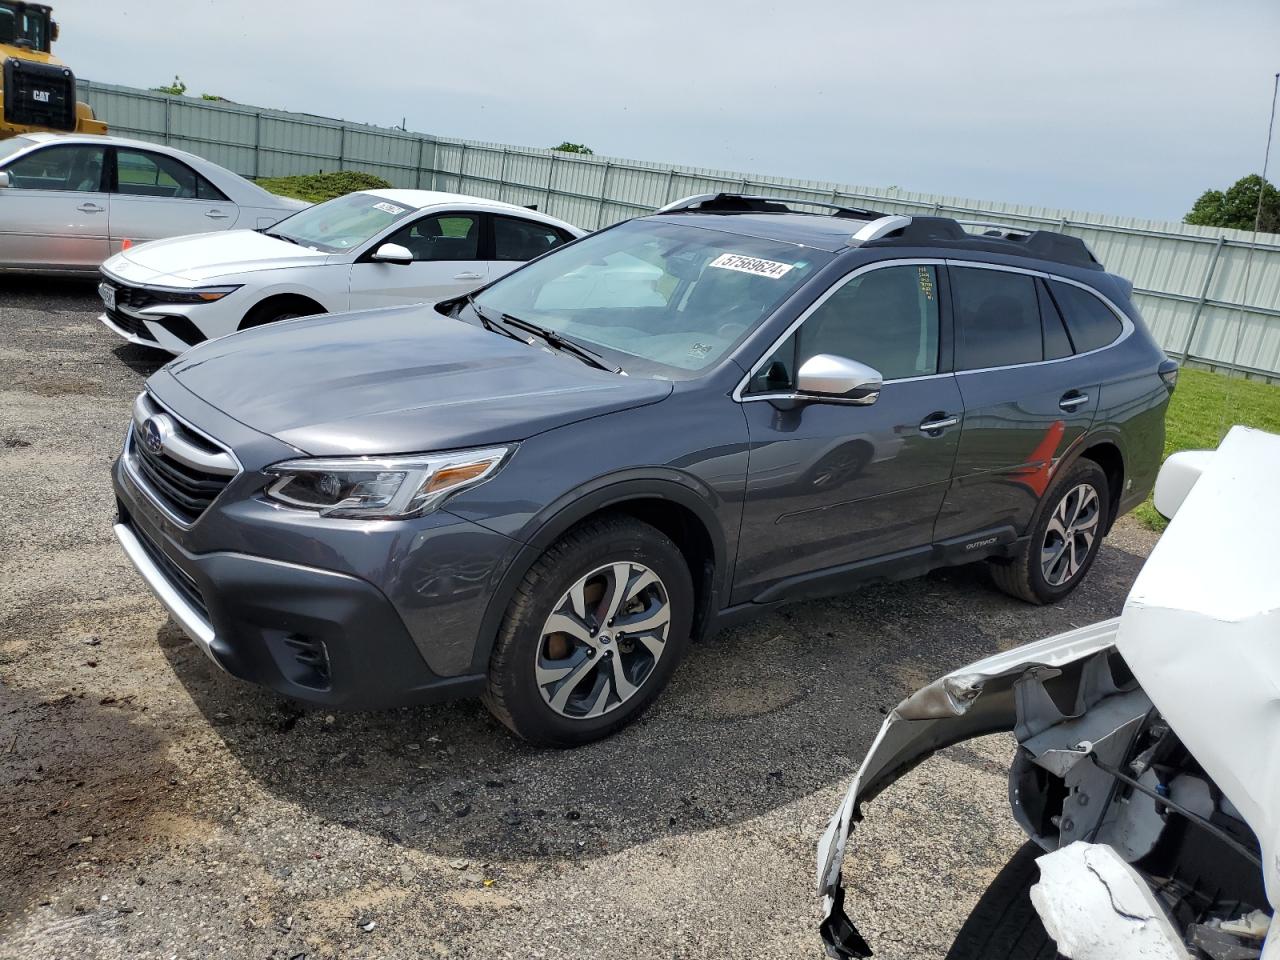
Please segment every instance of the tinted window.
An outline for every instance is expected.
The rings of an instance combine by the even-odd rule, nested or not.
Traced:
[[[472,214],[450,213],[422,218],[392,235],[386,242],[399,244],[410,250],[416,262],[478,260],[479,233],[479,216]]]
[[[1073,353],[1073,347],[1060,314],[1043,281],[1039,279],[1036,283],[1043,326],[1044,345],[1045,360],[1059,359],[1069,356]]]
[[[954,314],[957,328],[956,340],[957,370],[978,369],[1041,361],[1043,357],[1041,325],[1034,278],[1028,275],[979,268],[951,268],[950,273]]]
[[[6,168],[11,178],[11,187],[22,189],[36,189],[66,191],[100,191],[101,187],[104,147],[89,145],[66,145],[40,149],[17,159]]]
[[[224,196],[205,179],[181,161],[165,155],[135,150],[117,149],[116,157],[117,173],[117,194],[176,199],[225,200]]]
[[[1119,336],[1122,330],[1122,323],[1112,311],[1096,296],[1079,287],[1057,281],[1050,281],[1050,287],[1068,328],[1077,353],[1087,352],[1109,344]]]
[[[527,261],[564,243],[565,239],[559,231],[546,225],[519,219],[497,216],[492,218],[494,235],[495,259],[502,261]]]
[[[937,372],[939,316],[935,268],[926,264],[880,268],[860,275],[841,286],[808,317],[798,331],[785,341],[755,375],[749,388],[754,392],[765,392],[794,387],[797,369],[808,359],[818,354],[830,354],[855,360],[877,369],[886,380],[928,375]]]

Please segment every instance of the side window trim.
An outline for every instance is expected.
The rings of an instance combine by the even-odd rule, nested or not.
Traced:
[[[954,371],[956,376],[964,376],[973,374],[1026,367],[1041,364],[1055,364],[1089,356],[1114,347],[1129,337],[1134,332],[1134,322],[1118,306],[1103,294],[1090,286],[1074,279],[1033,269],[974,261],[947,259],[945,263],[947,267],[987,269],[1027,275],[1064,283],[1077,287],[1096,297],[1121,321],[1122,333],[1108,344],[1088,351],[1050,360],[1045,359],[1023,363],[958,371]]]
[[[877,261],[857,267],[834,282],[767,346],[741,379],[731,394],[733,400],[740,403],[791,396],[787,391],[748,393],[749,384],[778,349],[832,296],[846,284],[859,276],[877,269],[905,266],[934,266],[936,274],[940,277],[949,261],[939,258],[904,258]],[[951,360],[943,351],[943,343],[950,347],[952,338],[944,333],[950,326],[950,300],[948,287],[946,299],[939,299],[939,373],[904,378],[886,379],[885,383],[909,382],[954,376],[951,370],[942,371],[943,362]],[[952,363],[946,362],[949,369]]]

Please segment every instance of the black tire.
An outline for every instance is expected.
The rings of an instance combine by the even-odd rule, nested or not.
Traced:
[[[583,522],[547,549],[526,574],[507,608],[490,660],[485,703],[492,714],[521,738],[538,745],[568,747],[604,738],[639,716],[663,690],[689,645],[695,593],[687,563],[677,546],[658,529],[628,516],[614,515]],[[534,663],[544,649],[544,629],[557,606],[575,584],[603,566],[617,563],[640,563],[658,577],[665,593],[669,624],[661,655],[654,660],[635,693],[600,716],[566,717],[552,708],[538,681]],[[617,655],[622,658],[620,638]]]
[[[1058,956],[1054,942],[1048,935],[1030,899],[1029,890],[1038,880],[1040,874],[1034,860],[1045,851],[1029,841],[1013,856],[984,893],[965,922],[946,956],[946,960],[1055,960]]]
[[[989,565],[994,582],[1004,592],[1030,603],[1039,605],[1058,601],[1068,595],[1085,580],[1097,556],[1110,520],[1110,491],[1106,474],[1098,464],[1091,460],[1081,458],[1051,484],[1041,501],[1027,538],[1012,558],[991,561]],[[1063,582],[1051,583],[1042,567],[1041,552],[1060,504],[1082,486],[1092,487],[1097,499],[1095,532],[1083,559],[1076,570]]]
[[[252,308],[245,316],[239,326],[239,330],[245,330],[273,323],[305,316],[314,315],[324,311],[318,310],[313,313],[309,313],[296,306],[282,306],[278,303],[273,303],[269,300]]]

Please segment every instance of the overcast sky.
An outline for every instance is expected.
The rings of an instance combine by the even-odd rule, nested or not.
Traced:
[[[544,147],[566,140],[588,143],[599,154],[1156,218],[1180,219],[1202,191],[1261,168],[1273,74],[1280,70],[1280,3],[1275,0],[951,0],[739,2],[575,0],[361,0],[50,0],[63,29],[57,51],[81,78],[152,87],[180,74],[192,93],[212,92],[240,102],[388,125],[405,120],[412,131]]]

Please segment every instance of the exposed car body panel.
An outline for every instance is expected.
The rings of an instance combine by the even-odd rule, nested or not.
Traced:
[[[182,285],[206,283],[230,273],[243,273],[261,270],[279,270],[327,263],[331,255],[268,236],[255,230],[238,229],[219,234],[182,236],[159,240],[123,252],[113,259],[109,271],[123,278],[141,283],[166,283]]]
[[[1262,846],[1262,874],[1272,908],[1280,906],[1280,755],[1276,752],[1280,737],[1280,583],[1264,553],[1280,532],[1280,516],[1256,506],[1272,499],[1280,457],[1280,437],[1236,426],[1214,454],[1193,459],[1203,471],[1131,589],[1122,616],[1017,648],[954,671],[904,700],[887,718],[818,846],[818,885],[824,900],[823,938],[832,957],[870,956],[869,949],[845,913],[841,876],[849,838],[865,803],[938,749],[993,732],[1014,731],[1029,756],[1078,786],[1081,778],[1096,777],[1089,794],[1106,796],[1112,782],[1106,770],[1080,761],[1095,755],[1118,767],[1134,732],[1156,709],[1254,832]],[[1105,804],[1077,808],[1076,823],[1064,815],[1044,838],[1013,785],[1010,790],[1016,818],[1033,839],[1050,849],[1100,834],[1134,861],[1150,849],[1156,838],[1125,822],[1125,812],[1103,823]],[[1112,668],[1132,672],[1133,682],[1117,687]],[[1277,949],[1275,925],[1262,955],[1271,957]]]

